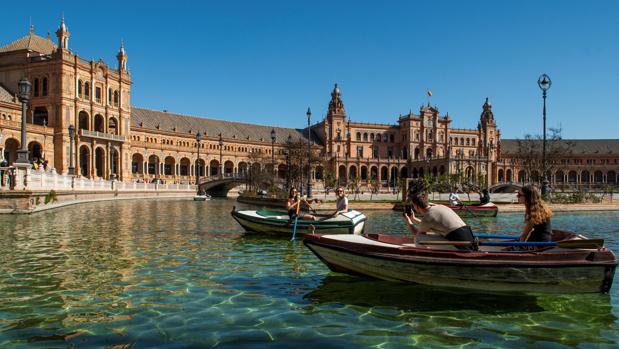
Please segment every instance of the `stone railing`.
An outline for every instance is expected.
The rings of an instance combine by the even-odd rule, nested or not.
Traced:
[[[82,190],[105,191],[141,191],[166,190],[195,191],[197,186],[189,184],[172,184],[150,183],[122,182],[114,180],[94,179],[57,174],[53,171],[34,170],[30,169],[16,171],[16,168],[2,168],[3,179],[0,188],[2,190],[10,190],[14,189],[25,190]],[[26,174],[24,179],[23,177],[24,171]],[[22,175],[22,178],[14,179]],[[19,174],[16,176],[12,175],[15,173]]]
[[[107,140],[124,142],[126,138],[124,136],[107,133],[82,129],[80,129],[80,136],[83,136],[95,138]]]

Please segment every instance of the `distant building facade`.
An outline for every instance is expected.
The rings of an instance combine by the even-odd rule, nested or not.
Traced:
[[[373,124],[350,120],[347,116],[339,87],[332,90],[326,117],[308,129],[295,129],[231,122],[139,108],[131,105],[132,77],[127,67],[127,55],[122,44],[117,54],[117,65],[114,69],[100,60],[96,62],[83,59],[69,48],[70,33],[63,18],[56,33],[56,42],[37,35],[32,28],[28,34],[0,48],[0,147],[2,156],[12,163],[20,146],[21,104],[16,95],[18,81],[24,76],[33,84],[27,115],[27,140],[31,160],[44,159],[58,172],[66,174],[72,156],[76,175],[91,178],[177,182],[193,182],[196,176],[236,176],[246,174],[250,168],[264,169],[274,165],[274,171],[279,178],[284,178],[287,164],[286,144],[291,141],[307,142],[311,135],[312,150],[320,160],[312,164],[312,180],[318,182],[330,171],[343,185],[357,177],[363,187],[375,181],[384,187],[396,187],[399,179],[457,174],[471,181],[493,184],[534,178],[531,171],[518,178],[522,170],[511,140],[502,140],[488,99],[483,103],[477,128],[468,129],[451,128],[451,116],[440,114],[438,108],[429,104],[420,107],[419,112],[400,115],[394,124]],[[573,152],[562,173],[553,173],[553,180],[561,178],[564,182],[603,181],[616,184],[619,143],[608,141],[609,151],[592,147],[581,148],[586,151],[598,151],[597,155]],[[71,148],[68,129],[71,124],[77,129]],[[199,160],[196,136],[199,132],[202,137],[199,150]],[[580,166],[582,161],[594,167]]]

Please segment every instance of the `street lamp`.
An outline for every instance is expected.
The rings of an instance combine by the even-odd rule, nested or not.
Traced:
[[[546,195],[549,191],[549,183],[547,178],[546,159],[546,103],[547,91],[551,86],[552,83],[548,75],[542,74],[538,80],[538,85],[543,92],[543,150],[542,167],[543,171],[542,178],[542,195]]]
[[[312,115],[310,108],[308,107],[306,114],[307,115],[308,129],[308,164],[307,185],[307,197],[310,198],[312,197],[312,193],[311,172],[311,129],[310,125],[311,121],[311,113]]]
[[[199,188],[199,182],[201,173],[200,162],[200,143],[202,139],[202,136],[200,132],[198,132],[195,137],[197,144],[197,158],[196,165],[197,169],[196,180],[196,184],[198,187],[198,192],[200,191]]]
[[[222,133],[220,133],[219,136],[219,146],[220,150],[219,173],[219,178],[223,178],[223,166],[222,159],[223,153],[222,155],[224,141],[223,143]]]
[[[68,173],[71,177],[72,176],[76,173],[75,172],[73,164],[73,146],[75,133],[75,129],[74,125],[70,124],[68,128],[70,142],[69,143],[69,162]]]
[[[290,190],[291,184],[291,165],[290,156],[292,141],[292,137],[290,134],[287,139],[286,161],[287,162],[286,167],[287,175],[286,190]]]
[[[21,101],[22,105],[21,140],[21,149],[17,153],[17,158],[16,163],[23,164],[29,164],[28,153],[28,149],[26,141],[26,131],[27,109],[27,104],[30,96],[31,88],[31,84],[24,76],[18,83],[18,95]]]
[[[274,145],[276,138],[276,133],[274,129],[272,129],[270,135],[271,135],[272,145],[272,173],[275,173],[275,168],[274,151]]]

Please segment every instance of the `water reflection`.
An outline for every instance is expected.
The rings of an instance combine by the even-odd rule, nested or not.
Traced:
[[[2,216],[0,229],[0,347],[109,347],[124,345],[139,347],[263,347],[273,345],[323,347],[471,346],[504,346],[525,347],[551,345],[590,346],[619,344],[617,318],[617,284],[610,295],[580,295],[576,296],[491,294],[391,283],[331,273],[300,241],[290,242],[289,238],[248,234],[229,216],[233,205],[242,206],[230,200],[202,202],[170,200],[146,200],[87,204],[25,216]],[[581,216],[556,216],[557,225],[574,227],[592,234],[599,234],[616,245],[617,217],[615,213],[596,216],[596,227],[590,227]],[[397,213],[370,211],[367,229],[401,234],[405,230]],[[520,226],[523,217],[515,215],[471,222],[481,230],[493,231]]]
[[[537,312],[545,310],[538,305],[536,296],[522,294],[490,293],[483,293],[472,291],[442,288],[369,279],[336,274],[332,274],[325,277],[317,288],[306,294],[303,298],[320,303],[336,303],[347,304],[371,308],[376,307],[387,307],[407,311],[421,311],[426,312],[452,310],[454,311],[471,310],[486,314],[496,314],[510,312]]]

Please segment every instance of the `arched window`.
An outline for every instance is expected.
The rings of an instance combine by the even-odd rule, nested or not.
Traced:
[[[48,94],[48,81],[46,77],[45,76],[42,80],[42,96],[47,96]]]
[[[372,132],[372,134],[370,134],[370,141],[372,141],[373,142],[375,138],[375,136]]]
[[[359,141],[361,140],[361,134],[362,133],[358,132],[356,134],[356,140]]]
[[[108,105],[112,105],[112,92],[111,88],[108,88]]]
[[[39,79],[37,78],[34,79],[33,92],[34,96],[37,97],[39,96]]]
[[[78,97],[81,98],[82,98],[83,87],[83,83],[81,79],[79,81],[78,79],[77,91]]]
[[[466,145],[469,146],[470,144],[470,140],[468,137],[466,140]]]
[[[369,134],[365,133],[363,135],[363,141],[368,141],[368,135]]]
[[[118,106],[119,102],[119,93],[116,89],[116,91],[114,91],[114,106]]]
[[[472,141],[472,145],[475,146],[476,141],[477,140],[473,138]]]
[[[84,97],[88,99],[90,98],[90,86],[89,82],[85,82],[84,85]]]
[[[381,140],[381,135],[379,134],[377,134],[375,139],[376,139],[377,142],[380,142]]]

